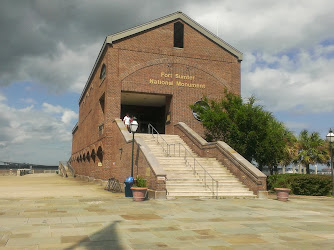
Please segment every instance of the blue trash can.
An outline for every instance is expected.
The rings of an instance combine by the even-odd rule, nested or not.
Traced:
[[[124,183],[125,185],[125,197],[133,197],[132,191],[131,188],[133,184],[134,180],[133,181],[133,177],[129,176],[130,177],[127,177]]]

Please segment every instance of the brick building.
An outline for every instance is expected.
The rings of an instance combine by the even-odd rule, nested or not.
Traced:
[[[240,66],[243,54],[213,34],[181,12],[177,12],[144,24],[106,37],[91,73],[79,99],[79,120],[73,131],[72,155],[71,159],[72,165],[78,174],[99,179],[107,179],[111,177],[115,177],[121,180],[129,175],[130,156],[127,143],[120,133],[117,124],[118,119],[122,119],[126,113],[137,117],[139,125],[138,132],[147,133],[147,124],[151,124],[162,134],[176,134],[175,125],[181,121],[200,134],[204,133],[201,123],[197,120],[189,106],[200,100],[204,95],[211,99],[221,98],[225,89],[236,94],[240,94]]]

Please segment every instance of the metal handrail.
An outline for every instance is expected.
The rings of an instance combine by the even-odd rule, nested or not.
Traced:
[[[154,132],[156,132],[157,136],[156,135],[157,143],[158,143],[162,146],[163,152],[165,152],[167,155],[168,157],[168,144],[155,128],[150,124],[148,124],[148,133],[153,135],[151,136],[154,137]],[[159,136],[161,139],[165,144],[165,145],[160,143],[159,140]],[[166,144],[166,149],[165,147]]]
[[[67,166],[71,173],[74,178],[75,176],[75,170],[72,166],[71,163],[67,162]]]
[[[219,190],[218,191],[219,186],[219,182],[212,177],[209,172],[205,169],[191,152],[181,143],[178,143],[174,144],[168,144],[168,156],[171,156],[171,147],[174,147],[174,157],[176,154],[176,148],[178,144],[178,156],[181,157],[181,147],[183,147],[184,151],[184,159],[186,163],[187,164],[193,169],[194,175],[196,175],[200,177],[204,183],[205,187],[209,188],[212,192],[213,196],[215,196],[215,185],[216,187],[216,198],[218,198],[218,194]],[[204,176],[202,178],[202,175],[197,171],[196,170],[196,166],[200,166],[201,168],[204,172]],[[211,189],[209,185],[207,185],[207,177],[211,178],[211,184],[212,188]],[[187,159],[187,155],[189,155],[191,159],[189,160]],[[193,166],[192,168],[192,164],[193,162]]]
[[[71,172],[72,176],[75,177],[75,169],[72,167],[70,159],[66,162],[66,164],[67,166]]]
[[[181,157],[181,146],[183,147],[184,151],[184,159],[186,163],[187,164],[193,169],[193,173],[201,178],[204,182],[204,186],[210,189],[214,197],[215,195],[215,187],[213,186],[216,186],[216,197],[218,200],[219,189],[218,191],[219,186],[219,182],[213,178],[210,174],[197,160],[192,154],[184,145],[180,143],[172,144],[168,144],[164,139],[158,132],[150,123],[148,126],[148,131],[154,138],[154,132],[156,132],[157,143],[158,143],[162,146],[163,152],[165,152],[167,156],[171,156],[171,148],[173,145],[174,149],[174,156],[176,156],[176,145],[178,145],[178,156]],[[200,166],[204,172],[204,177],[202,178],[200,174],[196,169],[196,162],[198,166]],[[210,179],[211,177],[211,183],[212,187],[211,189],[209,185],[207,185],[207,175]],[[159,140],[159,136],[166,145],[166,149],[164,144],[160,144]],[[192,159],[190,160],[187,159],[187,153]],[[193,168],[192,166],[192,162],[190,161],[193,161]]]
[[[59,174],[64,177],[66,176],[66,170],[63,164],[63,162],[59,161],[59,165],[58,170],[59,170]]]

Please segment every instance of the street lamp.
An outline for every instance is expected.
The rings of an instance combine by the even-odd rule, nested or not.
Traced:
[[[329,142],[330,146],[330,165],[331,169],[332,185],[332,196],[334,196],[334,183],[333,166],[333,157],[332,144],[334,141],[334,134],[332,130],[333,129],[330,129],[328,135],[327,133],[326,140]]]
[[[138,124],[135,117],[134,117],[132,122],[130,124],[130,131],[131,131],[133,135],[132,146],[132,157],[131,172],[131,177],[133,177],[133,168],[134,152],[134,135],[138,128]]]

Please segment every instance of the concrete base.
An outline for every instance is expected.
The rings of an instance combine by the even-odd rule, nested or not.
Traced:
[[[148,189],[148,199],[167,199],[166,191],[159,191]]]
[[[258,198],[261,199],[268,199],[268,191],[258,191]]]

